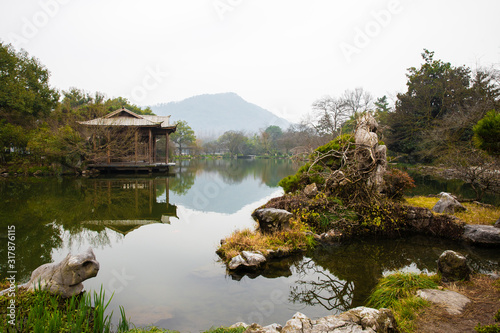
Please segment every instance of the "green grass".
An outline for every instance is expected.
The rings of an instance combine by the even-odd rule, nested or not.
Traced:
[[[12,298],[7,295],[0,297],[0,313],[2,314],[0,320],[1,327],[7,332],[79,332],[83,333],[88,332],[111,332],[111,315],[105,314],[111,300],[105,301],[105,294],[102,288],[100,292],[88,293],[74,296],[66,299],[59,296],[55,296],[46,291],[42,291],[38,290],[34,292],[22,291],[17,291],[15,297],[15,324],[9,321],[11,318],[7,316],[7,307]],[[122,320],[118,327],[122,328],[127,327],[123,323],[126,317],[122,308]]]
[[[178,331],[174,331],[158,328],[154,326],[150,326],[152,327],[144,328],[136,328],[129,330],[123,333],[178,333]],[[243,327],[232,328],[224,327],[219,327],[215,328],[214,327],[200,333],[241,333],[243,332],[247,329]]]
[[[206,331],[202,332],[203,333],[241,333],[245,331],[247,329],[244,327],[229,328],[225,327],[219,327],[217,328],[212,328]]]
[[[47,332],[109,333],[113,332],[122,333],[179,333],[174,331],[151,326],[143,328],[130,327],[134,325],[127,321],[124,308],[120,306],[120,320],[116,328],[111,325],[112,314],[106,315],[106,311],[111,301],[112,297],[106,302],[105,293],[102,288],[99,292],[81,294],[66,299],[59,296],[53,295],[46,291],[37,290],[33,292],[22,290],[16,290],[15,298],[8,295],[0,296],[0,332],[19,332],[42,333]],[[242,333],[246,329],[242,327],[235,328],[217,327],[201,332],[205,333]],[[9,324],[8,307],[12,299],[15,299],[15,325]],[[0,282],[0,290],[8,287],[7,282]]]
[[[500,326],[498,325],[492,324],[494,325],[488,325],[482,326],[481,324],[477,324],[474,329],[475,329],[476,332],[481,333],[500,333]]]
[[[381,279],[373,292],[369,297],[367,305],[376,308],[388,308],[392,310],[401,332],[412,332],[417,310],[426,306],[430,303],[420,298],[415,296],[415,292],[419,289],[433,289],[438,287],[439,276],[429,276],[424,274],[406,273],[396,273],[387,276]]]

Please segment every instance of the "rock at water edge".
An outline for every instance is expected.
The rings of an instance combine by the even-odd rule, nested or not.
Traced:
[[[471,270],[466,262],[466,258],[461,254],[451,250],[447,250],[442,253],[439,258],[437,264],[438,268],[438,272],[440,272],[444,281],[469,280],[471,272]]]

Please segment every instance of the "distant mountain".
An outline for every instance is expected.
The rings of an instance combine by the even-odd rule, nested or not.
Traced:
[[[207,94],[191,97],[181,101],[154,105],[150,106],[153,112],[157,115],[164,116],[171,115],[171,123],[184,119],[195,132],[197,137],[206,138],[216,138],[225,132],[230,130],[243,131],[247,133],[255,133],[272,125],[280,126],[284,131],[289,127],[291,123],[285,119],[279,117],[267,110],[246,101],[236,94],[236,93]]]

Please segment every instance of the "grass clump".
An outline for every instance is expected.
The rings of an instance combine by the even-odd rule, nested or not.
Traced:
[[[290,229],[274,232],[269,234],[258,231],[253,231],[247,229],[236,231],[224,240],[216,252],[224,262],[228,263],[233,258],[243,251],[259,251],[265,256],[270,250],[277,251],[281,253],[290,253],[305,250],[314,246],[314,238],[312,234],[308,233],[309,229],[306,224],[299,220],[293,219],[290,222]]]
[[[226,327],[222,327],[212,328],[206,331],[202,332],[203,333],[241,333],[245,331],[246,329],[245,327],[241,326],[240,327],[230,328]]]
[[[452,214],[462,220],[468,224],[475,224],[490,225],[494,224],[500,214],[500,207],[489,206],[487,205],[482,205],[472,202],[462,203],[462,205],[468,210],[463,212],[457,212]],[[416,196],[416,197],[407,198],[406,200],[409,205],[431,209],[432,209],[439,200],[439,198],[435,197]]]
[[[123,332],[128,333],[180,333],[177,331],[175,331],[164,329],[159,328],[155,326],[150,326],[146,328],[134,328]]]
[[[483,326],[480,324],[476,324],[478,325],[474,328],[476,332],[481,333],[500,333],[500,326],[495,324],[491,325],[487,325]]]
[[[5,295],[0,297],[0,312],[1,316],[0,323],[5,332],[106,332],[111,332],[111,315],[105,314],[111,300],[105,301],[105,294],[102,288],[99,293],[94,292],[94,294],[86,293],[74,296],[67,299],[59,296],[53,295],[46,291],[40,290],[33,292],[21,290],[16,290],[15,301],[15,320],[11,320],[6,311],[11,303],[12,297]],[[125,316],[123,309],[121,307],[122,318],[118,328],[128,327],[128,325],[123,323]]]
[[[500,333],[500,325],[496,324],[482,326],[482,325],[478,323],[475,327],[476,332],[481,333]],[[496,322],[500,322],[500,309],[499,309],[494,316],[495,323]]]
[[[368,299],[368,306],[376,308],[387,308],[392,309],[399,328],[403,332],[411,332],[413,329],[413,323],[416,318],[416,310],[428,306],[428,302],[414,295],[418,289],[433,289],[438,287],[439,276],[430,276],[425,274],[405,273],[396,273],[387,276],[381,279]]]

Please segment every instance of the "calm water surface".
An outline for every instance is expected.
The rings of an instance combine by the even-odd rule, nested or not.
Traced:
[[[77,253],[92,247],[101,266],[99,275],[83,283],[87,290],[105,289],[108,296],[114,294],[110,307],[117,322],[120,304],[124,307],[128,316],[136,326],[154,325],[184,332],[197,332],[212,326],[229,325],[239,321],[284,324],[297,310],[313,318],[339,312],[362,304],[380,276],[394,270],[434,272],[438,256],[446,249],[454,249],[466,254],[474,268],[485,272],[500,268],[497,250],[481,249],[425,237],[417,237],[401,240],[365,240],[339,247],[321,248],[309,253],[271,264],[265,274],[229,275],[215,253],[219,241],[236,229],[253,228],[255,223],[250,216],[251,212],[271,198],[283,194],[277,184],[280,179],[295,172],[297,167],[287,161],[263,160],[216,160],[212,161],[184,161],[176,170],[175,175],[169,177],[129,176],[102,177],[94,179],[71,178],[11,179],[0,183],[0,236],[5,244],[8,225],[16,225],[17,280],[26,282],[32,270],[44,263],[61,261],[68,252]],[[3,245],[0,251],[0,276],[5,278],[7,254]]]

